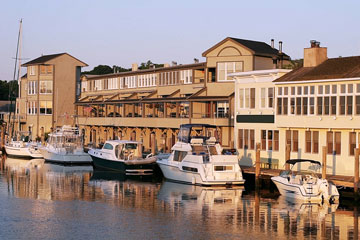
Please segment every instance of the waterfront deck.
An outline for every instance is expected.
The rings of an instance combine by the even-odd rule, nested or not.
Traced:
[[[354,188],[354,176],[333,175],[331,175],[327,174],[326,176],[327,180],[333,182],[337,187]],[[269,179],[274,176],[278,176],[282,170],[280,169],[269,169],[261,168],[260,177],[262,179]],[[254,175],[255,177],[255,167],[251,167],[241,166],[241,170],[242,169],[244,174]],[[359,183],[358,185],[358,189],[360,187]],[[321,174],[317,174],[320,176],[321,178]]]

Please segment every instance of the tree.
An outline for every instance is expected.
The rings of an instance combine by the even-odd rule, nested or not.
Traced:
[[[16,80],[10,81],[1,81],[0,79],[0,100],[15,100],[18,96],[18,84]],[[9,97],[10,95],[10,99]]]
[[[164,67],[164,64],[156,64],[154,63],[150,60],[149,59],[146,63],[144,62],[141,63],[138,69],[141,70],[145,69],[149,69],[152,66],[156,67],[154,68]]]
[[[87,71],[81,73],[85,74],[100,75],[113,73],[113,69],[110,66],[106,65],[99,65],[95,67],[94,68],[94,69],[90,71]]]
[[[303,67],[303,59],[294,59],[296,60],[292,60],[291,59],[290,64],[286,65],[283,66],[284,69],[293,69],[293,70],[298,68]]]

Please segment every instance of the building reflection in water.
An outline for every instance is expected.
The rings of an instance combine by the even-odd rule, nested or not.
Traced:
[[[248,193],[241,188],[208,188],[196,186],[179,184],[165,181],[161,183],[149,181],[142,179],[130,179],[118,173],[103,172],[93,171],[92,166],[62,166],[45,163],[41,160],[19,160],[10,158],[5,161],[4,169],[0,174],[2,185],[6,182],[8,194],[15,197],[53,201],[93,201],[129,209],[136,209],[150,213],[156,216],[160,215],[170,220],[187,219],[193,228],[198,229],[202,233],[201,238],[216,236],[241,236],[245,234],[257,237],[300,238],[339,239],[358,239],[358,213],[356,208],[352,211],[344,209],[338,209],[337,205],[323,205],[298,203],[282,197],[276,199],[270,198],[263,198],[260,193]],[[47,214],[52,214],[49,208]]]

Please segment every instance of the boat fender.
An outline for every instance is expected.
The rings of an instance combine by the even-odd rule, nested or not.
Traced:
[[[195,177],[192,177],[192,184],[196,184],[196,180]]]

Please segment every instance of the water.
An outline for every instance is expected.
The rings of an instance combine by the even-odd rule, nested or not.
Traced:
[[[358,213],[356,209],[337,205],[314,205],[295,203],[281,197],[275,197],[267,191],[256,194],[241,188],[207,188],[146,179],[129,179],[122,175],[93,171],[92,166],[62,166],[45,163],[41,160],[25,160],[7,159],[4,169],[0,172],[0,239],[272,239],[355,239],[358,234]]]

